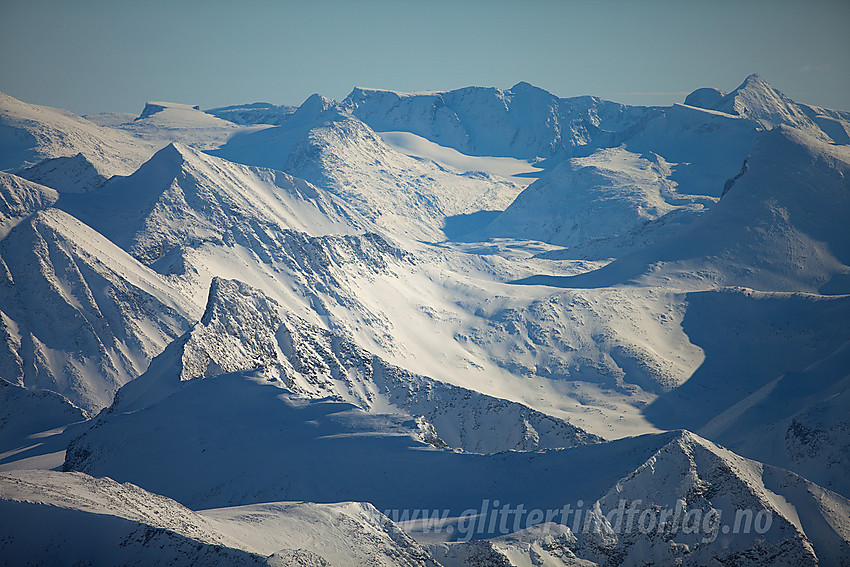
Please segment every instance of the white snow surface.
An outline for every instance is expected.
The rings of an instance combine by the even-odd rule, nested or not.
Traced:
[[[377,132],[382,140],[397,150],[408,155],[428,159],[447,167],[453,168],[459,172],[482,171],[505,177],[519,184],[528,184],[534,180],[534,174],[538,174],[542,169],[525,160],[507,157],[490,157],[466,155],[452,148],[442,146],[410,132]]]
[[[789,127],[780,126],[762,135],[736,178],[731,180],[717,205],[678,234],[609,264],[599,271],[561,282],[567,287],[602,286],[638,280],[644,285],[669,285],[671,281],[698,289],[726,285],[737,285],[767,291],[798,291],[834,294],[846,293],[850,259],[850,240],[845,221],[850,211],[850,146],[830,145]]]
[[[713,198],[680,194],[671,178],[672,168],[662,157],[652,154],[646,157],[621,148],[598,150],[589,156],[565,160],[520,195],[508,208],[483,230],[468,237],[507,236],[535,239],[570,248],[593,247],[602,258],[622,254],[623,250],[612,250],[611,247],[633,244],[629,240],[630,234],[661,225],[668,233],[702,213],[715,202]],[[647,245],[645,239],[638,239],[638,245]],[[675,217],[674,223],[664,222]],[[571,211],[568,217],[563,211]]]
[[[679,499],[691,510],[770,510],[774,528],[762,536],[734,534],[704,544],[693,533],[617,534],[602,523],[590,532],[554,525],[550,534],[528,531],[466,543],[436,539],[405,523],[442,564],[815,564],[844,564],[848,561],[847,346],[850,342],[850,234],[847,229],[850,113],[795,103],[755,75],[730,94],[705,87],[671,108],[629,107],[586,96],[563,100],[523,82],[508,90],[476,88],[414,94],[356,88],[341,104],[316,94],[289,115],[267,106],[237,105],[232,123],[183,104],[149,103],[141,117],[95,116],[102,127],[66,112],[2,98],[0,140],[7,163],[0,177],[0,374],[5,382],[0,470],[68,467],[131,482],[195,507],[251,506],[214,512],[241,538],[213,548],[183,532],[153,529],[125,511],[96,518],[85,511],[4,503],[22,522],[13,549],[40,548],[45,563],[62,555],[27,525],[80,523],[59,546],[84,551],[88,532],[119,534],[97,549],[106,562],[194,563],[345,564],[344,556],[431,559],[362,504],[330,504],[361,500],[385,509],[445,509],[456,517],[488,498],[546,508],[581,499],[602,512],[614,510],[621,497],[664,508]],[[256,124],[263,111],[281,116],[271,127]],[[688,432],[656,433],[685,427],[744,456]],[[116,560],[113,541],[131,551]],[[109,408],[91,422],[75,423],[102,408]],[[250,517],[268,528],[252,533]],[[292,547],[301,536],[315,547]]]
[[[340,105],[377,131],[406,131],[469,155],[511,157],[527,160],[546,158],[583,151],[587,147],[611,144],[620,132],[624,132],[658,113],[654,109],[631,107],[589,96],[562,99],[522,81],[508,90],[494,88],[470,87],[451,91],[427,93],[402,93],[372,89],[356,88]]]
[[[275,125],[280,125],[284,123],[297,108],[297,107],[285,105],[278,105],[262,102],[256,102],[242,105],[234,105],[205,110],[206,113],[231,122],[242,125],[262,124]]]
[[[234,132],[263,128],[256,126],[242,126],[201,111],[198,106],[171,102],[148,101],[139,116],[122,123],[112,115],[103,122],[116,132],[127,133],[160,147],[173,142],[188,144],[200,149],[210,149],[222,145]]]
[[[681,498],[688,509],[719,510],[731,516],[737,509],[767,510],[773,520],[767,533],[701,542],[706,534],[627,533],[622,541],[603,523],[589,532],[582,531],[577,541],[562,543],[574,553],[604,565],[616,564],[616,558],[627,557],[630,565],[685,557],[693,564],[730,562],[739,554],[790,565],[844,562],[850,552],[845,514],[850,510],[849,501],[786,472],[749,461],[685,431],[537,453],[510,452],[493,455],[472,455],[430,448],[416,440],[414,424],[388,415],[366,413],[346,403],[298,399],[258,373],[236,373],[187,382],[181,390],[152,406],[133,412],[110,411],[70,446],[65,468],[134,482],[194,507],[228,506],[279,499],[330,502],[353,499],[373,502],[379,510],[446,509],[449,517],[457,517],[466,509],[477,510],[484,498],[525,505],[527,509],[559,509],[567,502],[597,502],[589,508],[605,516],[623,500],[640,501],[650,508],[673,508]],[[534,483],[509,481],[521,469]]]
[[[177,391],[183,382],[197,378],[209,378],[223,373],[260,369],[269,380],[278,380],[291,391],[303,396],[320,399],[332,397],[373,412],[398,414],[416,420],[422,440],[433,445],[485,453],[567,447],[603,441],[567,423],[517,403],[495,398],[405,371],[358,347],[349,340],[324,330],[282,310],[280,305],[257,290],[239,282],[215,278],[212,282],[207,306],[203,318],[185,335],[178,339],[150,364],[148,371],[119,392],[110,411],[132,412],[152,405]]]
[[[0,289],[0,321],[6,341],[0,353],[0,365],[5,379],[29,388],[52,390],[65,396],[82,408],[95,411],[109,404],[115,391],[122,385],[142,372],[152,357],[159,353],[166,344],[186,329],[191,306],[170,288],[160,276],[142,265],[100,234],[73,217],[55,208],[49,208],[36,213],[13,229],[0,243],[0,266],[3,284]]]
[[[77,565],[81,563],[136,565],[165,565],[184,564],[217,566],[250,565],[326,567],[365,564],[380,566],[435,566],[428,553],[370,505],[357,503],[321,504],[282,502],[195,512],[170,499],[151,493],[129,483],[120,484],[108,478],[98,479],[84,474],[29,470],[0,474],[0,517],[8,520],[0,550],[5,561],[17,564],[27,562],[56,565]]]
[[[154,152],[154,147],[149,143],[123,132],[117,132],[100,126],[65,110],[29,104],[0,92],[0,170],[11,171],[34,165],[46,159],[74,156],[81,153],[94,167],[99,174],[107,178],[117,174],[129,174]]]
[[[386,143],[370,127],[341,109],[332,101],[313,95],[281,126],[235,137],[213,154],[238,163],[277,169],[305,179],[334,193],[386,232],[417,239],[444,240],[443,229],[446,217],[505,208],[523,188],[520,184],[487,172],[459,172],[431,160],[405,155]]]

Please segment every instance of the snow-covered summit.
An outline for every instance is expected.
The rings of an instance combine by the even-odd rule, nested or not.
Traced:
[[[757,74],[752,74],[745,79],[743,83],[731,92],[719,98],[715,95],[721,92],[714,89],[699,89],[687,97],[684,103],[757,121],[765,130],[780,125],[787,125],[805,131],[811,135],[828,138],[797,103],[777,90]]]
[[[0,172],[0,240],[5,237],[13,227],[38,211],[52,206],[59,199],[59,194],[53,189],[27,180],[12,174]]]
[[[372,506],[365,503],[345,502],[333,504],[278,502],[195,512],[174,501],[128,483],[120,484],[108,478],[94,478],[84,474],[47,471],[20,471],[0,475],[0,517],[15,517],[16,521],[8,524],[0,548],[3,558],[16,563],[32,563],[68,566],[89,563],[96,557],[98,564],[147,565],[193,565],[207,567],[257,566],[276,567],[322,567],[367,564],[383,567],[437,567],[427,552]]]
[[[32,389],[47,389],[60,393],[85,410],[95,411],[109,404],[116,390],[143,371],[152,357],[187,327],[187,315],[192,308],[156,274],[143,266],[106,238],[67,213],[52,207],[37,212],[16,226],[0,243],[0,314],[4,340],[0,361],[6,379]]]
[[[653,238],[653,227],[662,226],[657,232],[673,231],[714,204],[713,198],[680,194],[670,177],[673,167],[658,155],[640,155],[621,148],[599,150],[590,156],[565,160],[519,195],[510,206],[483,230],[469,237],[511,237],[530,238],[572,248],[582,247],[605,258],[617,253],[615,248],[642,245]],[[638,232],[647,233],[642,239]]]
[[[686,97],[684,103],[686,105],[707,109],[713,109],[727,93],[712,87],[704,87],[695,90]]]
[[[32,166],[46,159],[73,156],[81,152],[105,178],[117,174],[128,175],[154,152],[152,145],[127,134],[102,127],[68,111],[26,103],[0,92],[0,170],[10,171]]]
[[[671,277],[687,286],[739,285],[762,290],[846,293],[850,261],[850,241],[845,224],[850,208],[850,147],[830,144],[784,125],[763,134],[742,167],[741,173],[728,184],[726,193],[712,209],[677,235],[612,263],[598,271],[570,279],[570,285],[599,285],[636,280],[669,282]]]
[[[310,96],[295,110],[290,118],[293,124],[305,124],[315,122],[322,114],[331,109],[337,108],[337,104],[334,100],[317,93],[315,93]]]
[[[125,121],[116,115],[92,116],[93,120],[101,121],[112,130],[133,135],[154,145],[159,148],[172,142],[177,142],[201,149],[217,148],[236,132],[259,128],[263,126],[244,126],[202,111],[197,105],[157,101],[149,101],[138,116]]]
[[[847,500],[783,470],[748,461],[689,432],[678,431],[580,447],[534,453],[510,452],[493,455],[474,455],[431,449],[416,443],[409,424],[391,416],[368,414],[339,402],[298,400],[268,381],[242,373],[195,381],[156,405],[134,412],[104,414],[100,424],[71,443],[65,468],[137,483],[193,507],[228,506],[285,498],[315,501],[368,500],[382,510],[445,509],[450,522],[481,507],[483,502],[520,503],[527,509],[551,510],[570,538],[549,540],[543,549],[599,565],[663,563],[670,559],[693,560],[693,564],[730,563],[739,556],[786,565],[842,564],[848,557]],[[479,539],[518,530],[508,517],[503,525],[483,523],[472,537]],[[611,513],[622,505],[653,521],[651,528],[640,529],[637,517],[625,528],[626,518]],[[581,519],[559,516],[567,503],[583,508]],[[746,509],[750,519],[744,532],[735,514]],[[534,482],[517,482],[517,471],[524,471]],[[456,522],[448,536],[463,537]],[[753,529],[754,516],[770,519]],[[529,522],[540,523],[545,519],[542,513]],[[415,496],[406,487],[416,485]],[[153,458],[166,453],[169,460]]]
[[[281,126],[234,137],[213,154],[234,162],[281,170],[325,188],[357,209],[358,213],[388,233],[421,239],[442,240],[445,220],[449,216],[504,209],[522,189],[517,183],[485,173],[454,171],[428,160],[405,155],[384,142],[373,129],[349,113],[344,107],[320,95],[313,95]]]
[[[613,132],[623,130],[643,119],[645,111],[591,97],[578,97],[574,99],[561,99],[542,89],[523,82],[508,90],[480,87],[469,87],[452,91],[421,94],[409,94],[356,88],[340,105],[378,131],[407,131],[470,155],[506,156],[524,159],[547,158],[574,151],[586,145],[610,145],[614,137]]]
[[[300,230],[314,234],[348,232],[357,226],[357,217],[331,196],[305,182],[278,171],[263,170],[236,164],[202,153],[180,144],[168,144],[129,177],[117,178],[95,192],[66,198],[61,206],[90,223],[119,245],[148,265],[177,248],[197,246],[201,242],[227,242],[249,238],[259,247],[266,248],[269,237],[259,235],[256,231]]]
[[[32,181],[51,187],[62,193],[78,193],[90,191],[103,185],[109,179],[99,171],[92,161],[81,152],[73,156],[67,156],[48,159],[17,173],[23,177]]]

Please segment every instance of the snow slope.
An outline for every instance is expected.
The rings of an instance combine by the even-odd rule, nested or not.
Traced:
[[[346,403],[298,399],[260,374],[248,372],[188,381],[178,392],[152,406],[133,412],[112,411],[70,445],[64,468],[133,482],[194,507],[233,505],[282,499],[302,499],[318,502],[366,499],[382,510],[445,509],[447,518],[457,518],[468,510],[480,510],[484,500],[524,505],[527,509],[560,510],[565,503],[600,502],[592,507],[605,515],[623,499],[640,500],[650,509],[674,508],[679,497],[689,509],[718,510],[730,516],[743,507],[770,515],[773,521],[764,535],[721,537],[700,547],[699,541],[722,527],[719,522],[704,533],[661,534],[626,532],[622,542],[602,528],[582,534],[574,551],[603,564],[615,564],[615,558],[629,558],[631,564],[691,554],[695,565],[713,558],[730,563],[739,554],[789,565],[817,564],[816,553],[828,562],[847,560],[850,502],[788,473],[746,460],[684,431],[537,453],[510,452],[493,455],[473,455],[433,449],[416,440],[415,423],[386,415],[368,414]],[[479,537],[498,535],[498,528],[481,526]]]
[[[296,311],[336,329],[358,327],[381,336],[387,334],[375,323],[381,315],[363,306],[355,279],[370,281],[393,265],[410,266],[410,256],[379,235],[368,231],[372,225],[338,197],[282,172],[239,165],[174,144],[161,150],[132,176],[114,180],[96,192],[65,197],[58,205],[93,225],[114,242],[169,280],[170,285],[195,305],[199,313],[203,310],[212,278],[216,276],[240,278]],[[346,313],[344,317],[333,316],[333,309]]]
[[[683,432],[591,506],[591,521],[584,518],[570,526],[549,524],[485,541],[429,544],[432,553],[445,567],[473,564],[501,565],[521,567],[536,565],[638,566],[643,565],[844,565],[850,556],[846,519],[849,504],[847,500],[788,472],[747,460],[691,433]],[[770,510],[770,528],[759,534],[754,523],[747,531],[728,514],[737,510],[750,510],[757,518],[757,511]],[[630,524],[651,526],[636,513],[629,521],[629,509],[659,511],[658,522],[647,530],[624,528]],[[663,525],[660,510],[671,511]]]
[[[15,175],[0,172],[0,239],[4,238],[12,228],[38,211],[49,207],[57,201],[59,196],[55,190],[26,180]]]
[[[298,230],[312,234],[348,233],[358,226],[358,219],[343,203],[303,181],[279,172],[246,167],[204,154],[180,144],[170,144],[158,152],[131,176],[116,179],[97,191],[82,196],[67,196],[59,206],[90,223],[102,233],[144,263],[150,265],[166,257],[180,247],[196,247],[206,242],[230,245],[243,242],[257,251],[274,249],[275,231]]]
[[[650,437],[544,452],[506,452],[488,456],[437,449],[423,441],[415,419],[396,414],[367,412],[351,404],[327,399],[313,400],[297,396],[256,370],[186,381],[174,394],[142,410],[123,412],[118,406],[106,413],[69,445],[64,469],[129,481],[196,508],[237,505],[278,500],[306,500],[315,502],[370,501],[379,509],[450,508],[456,517],[464,509],[480,506],[482,498],[500,497],[504,501],[524,501],[535,506],[568,501],[577,491],[599,491],[597,497],[648,457],[635,447],[651,447],[650,454],[667,442],[666,437]],[[517,481],[517,471],[537,480],[532,485]],[[599,474],[584,475],[590,468]]]
[[[295,314],[351,340],[390,363],[417,374],[438,377],[458,386],[511,400],[557,416],[581,419],[576,424],[601,436],[622,435],[631,426],[652,430],[634,409],[680,381],[699,364],[699,356],[676,326],[675,297],[653,297],[651,310],[636,325],[633,320],[648,296],[641,293],[634,297],[617,292],[567,294],[543,292],[501,283],[534,271],[523,264],[418,245],[404,252],[376,234],[325,236],[324,231],[352,232],[371,225],[334,195],[307,186],[280,173],[240,166],[179,146],[163,149],[133,176],[113,181],[94,193],[63,197],[60,206],[86,221],[161,274],[202,311],[213,277],[236,278],[257,288]],[[612,302],[625,306],[613,319],[608,307]],[[672,314],[673,319],[655,319],[655,309]],[[320,235],[311,237],[290,227]],[[573,378],[573,385],[567,388],[562,382]],[[641,384],[648,396],[631,385]],[[271,177],[283,188],[267,183]]]
[[[532,182],[534,178],[542,169],[533,165],[529,161],[507,157],[490,157],[466,155],[453,148],[441,146],[422,137],[409,132],[376,132],[384,142],[406,155],[427,159],[460,173],[480,171],[489,173],[508,178],[522,186]]]
[[[136,565],[253,565],[326,567],[358,564],[420,566],[435,565],[426,552],[368,504],[346,503],[327,505],[283,502],[199,512],[194,512],[169,499],[146,491],[129,483],[120,484],[108,478],[96,479],[83,474],[42,471],[20,471],[0,475],[0,518],[8,520],[0,550],[6,564],[24,564],[78,565],[82,563]]]
[[[511,157],[525,160],[570,155],[612,145],[619,134],[636,126],[657,113],[655,109],[628,106],[592,97],[560,98],[522,81],[506,91],[495,88],[470,87],[446,92],[422,93],[403,93],[374,89],[356,88],[340,105],[378,132],[406,131],[469,155]]]
[[[65,397],[50,391],[33,391],[10,383],[0,377],[0,471],[23,468],[52,468],[61,466],[65,456],[64,449],[70,439],[61,436],[69,426],[90,418],[88,413],[70,403]]]
[[[0,243],[0,268],[3,274],[0,289],[0,311],[4,340],[0,355],[3,378],[31,389],[48,389],[62,394],[84,410],[95,411],[109,404],[115,391],[146,368],[149,361],[171,340],[186,329],[191,306],[172,291],[159,276],[143,266],[101,235],[68,214],[53,207],[38,212],[16,226]]]
[[[383,141],[373,130],[328,99],[315,95],[306,101],[283,126],[233,138],[229,143],[212,153],[235,162],[278,169],[307,180],[339,196],[388,233],[435,240],[444,239],[442,231],[446,217],[505,208],[521,190],[520,186],[503,178],[481,172],[458,173],[429,160],[415,158],[397,151]]]
[[[753,76],[731,94],[703,88],[671,108],[631,108],[586,97],[562,100],[523,83],[507,91],[473,88],[448,93],[404,94],[358,89],[342,104],[314,95],[276,128],[244,129],[185,105],[151,104],[134,127],[151,140],[186,140],[164,148],[130,176],[108,179],[84,146],[25,170],[51,189],[5,173],[0,179],[0,262],[6,284],[0,287],[0,377],[9,380],[8,423],[0,468],[53,467],[64,454],[67,467],[132,481],[195,506],[250,505],[249,509],[216,511],[244,536],[235,548],[267,558],[279,540],[287,550],[301,535],[266,535],[304,519],[317,549],[275,560],[320,562],[321,548],[341,550],[357,530],[381,547],[383,521],[360,523],[368,505],[283,505],[276,500],[371,501],[382,509],[446,509],[456,530],[463,510],[479,508],[485,498],[555,509],[578,498],[610,513],[623,495],[664,509],[680,498],[692,510],[751,508],[772,513],[773,531],[701,542],[694,533],[618,534],[616,530],[525,532],[484,542],[443,542],[430,549],[444,561],[619,564],[666,563],[847,564],[847,501],[812,482],[847,495],[846,345],[850,343],[848,205],[848,113],[794,103]],[[110,405],[114,390],[138,374],[95,422],[63,429],[78,411],[55,395],[20,388],[57,390],[88,411]],[[600,443],[584,430],[610,438],[684,426],[765,464],[748,461],[689,433],[667,433]],[[513,202],[526,183],[498,177],[528,163],[546,170]],[[197,151],[227,141],[221,156],[288,171],[241,165]],[[429,245],[489,221],[503,209],[490,231]],[[62,129],[68,116],[45,113],[41,130]],[[252,517],[270,528],[251,534]]]
[[[850,187],[847,176],[850,171],[850,146],[829,145],[786,126],[780,126],[762,136],[743,166],[741,174],[728,185],[725,196],[711,210],[675,236],[611,263],[598,271],[565,280],[538,278],[527,282],[546,282],[573,287],[609,285],[630,281],[648,285],[675,285],[702,289],[723,285],[736,285],[769,291],[803,291],[835,294],[850,291],[847,286],[850,260],[850,242],[845,221],[850,211]]]
[[[28,104],[0,92],[0,170],[8,171],[35,165],[45,159],[76,156],[80,152],[98,173],[105,178],[118,174],[129,174],[154,152],[152,145],[127,134],[100,127],[94,123],[64,110]]]
[[[111,411],[133,411],[150,406],[178,390],[183,382],[197,378],[208,378],[222,373],[260,369],[268,380],[277,380],[299,395],[316,398],[332,397],[370,411],[397,413],[416,420],[422,438],[431,444],[476,452],[492,452],[577,446],[602,440],[565,422],[516,403],[497,399],[421,376],[391,365],[344,338],[317,327],[282,309],[280,305],[257,290],[239,282],[215,278],[212,282],[207,306],[203,318],[152,362],[148,371],[117,394]]]
[[[847,320],[850,315],[850,297],[794,293],[769,293],[737,288],[727,288],[722,290],[691,293],[686,296],[687,307],[681,326],[693,344],[701,348],[704,355],[703,363],[678,387],[665,393],[644,409],[644,414],[661,428],[683,427],[696,431],[714,418],[787,372],[797,372],[833,354],[850,336]]]
[[[755,459],[795,471],[823,486],[846,496],[850,493],[848,461],[845,456],[850,450],[848,411],[848,395],[850,343],[845,342],[832,353],[799,371],[786,373],[767,384],[713,419],[699,431],[704,435],[717,439],[741,453]]]
[[[47,159],[31,167],[18,171],[19,175],[37,183],[49,186],[63,193],[80,193],[90,191],[103,185],[108,179],[82,152],[72,156]]]
[[[793,127],[815,137],[829,138],[810,118],[801,106],[771,86],[757,74],[752,74],[738,87],[718,100],[704,101],[698,101],[704,104],[709,103],[703,107],[733,115],[745,117],[757,121],[765,130],[781,125],[785,125]]]
[[[180,143],[190,145],[199,149],[208,149],[220,146],[235,132],[256,129],[252,126],[246,127],[201,111],[199,107],[180,103],[148,101],[139,116],[125,122],[114,120],[108,120],[109,128],[122,133],[127,133],[153,144],[158,148],[171,143]]]
[[[499,156],[533,160],[547,158],[539,164],[551,169],[565,158],[587,156],[598,150],[624,145],[629,151],[639,154],[659,154],[670,166],[669,179],[677,184],[681,193],[719,197],[724,181],[736,173],[762,127],[755,119],[683,105],[668,107],[632,107],[592,97],[559,98],[524,82],[506,91],[473,87],[440,93],[410,94],[357,88],[340,104],[378,132],[404,131],[472,156]]]
[[[670,181],[671,167],[660,155],[642,156],[621,148],[599,150],[590,156],[565,160],[519,195],[509,207],[484,229],[466,238],[507,237],[535,239],[570,248],[591,247],[605,257],[622,254],[615,248],[630,245],[629,235],[639,230],[646,231],[648,226],[664,225],[667,232],[671,230],[671,223],[655,221],[677,218],[673,225],[686,224],[715,203],[712,198],[678,194],[675,182]],[[610,242],[607,248],[601,241]]]

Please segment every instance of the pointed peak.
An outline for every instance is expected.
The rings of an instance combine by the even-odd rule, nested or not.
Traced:
[[[524,99],[532,99],[543,102],[544,104],[548,101],[552,101],[557,100],[558,97],[546,90],[525,81],[521,81],[510,88],[506,93],[507,94]]]
[[[332,109],[338,108],[337,102],[316,92],[303,102],[295,111],[287,121],[291,124],[298,124],[311,122],[317,119],[323,113]]]
[[[307,98],[298,109],[296,112],[302,111],[313,113],[319,113],[330,108],[336,104],[334,100],[317,93],[314,93]]]
[[[194,150],[180,143],[172,142],[160,149],[152,156],[135,172],[129,178],[135,178],[153,173],[160,181],[163,176],[169,179],[178,174],[190,160],[194,160],[197,157]]]
[[[759,75],[754,73],[745,78],[745,80],[732,92],[734,93],[743,91],[760,90],[765,90],[775,92],[777,90]]]
[[[215,276],[211,281],[206,308],[201,320],[201,325],[215,325],[222,320],[242,320],[246,318],[246,314],[252,313],[256,314],[251,320],[261,319],[267,323],[266,327],[272,327],[279,323],[277,302],[267,296],[261,291],[240,281]],[[228,329],[233,332],[233,324],[228,324]]]
[[[195,152],[189,147],[177,142],[172,142],[158,150],[150,160],[158,159],[156,160],[168,159],[175,162],[182,162],[187,158],[195,155]]]

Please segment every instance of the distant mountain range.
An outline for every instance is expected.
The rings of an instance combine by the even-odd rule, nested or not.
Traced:
[[[139,115],[77,115],[0,96],[0,515],[8,529],[0,541],[0,555],[12,564],[379,565],[850,565],[850,227],[850,112],[798,104],[753,74],[731,93],[702,87],[671,107],[630,106],[593,97],[560,98],[530,84],[414,94],[358,88],[340,102],[315,94],[297,108],[253,102],[204,111],[191,104],[150,101]]]

